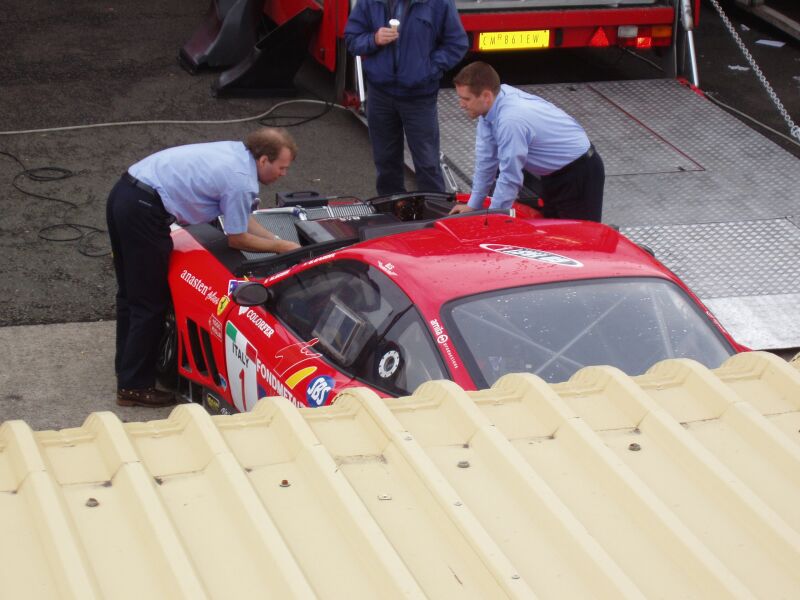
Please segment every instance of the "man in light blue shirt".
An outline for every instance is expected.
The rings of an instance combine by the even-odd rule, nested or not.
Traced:
[[[283,129],[263,128],[250,133],[243,142],[229,141],[187,145],[166,149],[145,158],[131,166],[121,177],[110,193],[107,205],[107,221],[117,281],[117,334],[115,364],[117,379],[117,404],[124,406],[164,406],[174,403],[173,393],[155,389],[155,368],[164,315],[169,303],[168,268],[172,244],[169,223],[194,224],[208,222],[220,216],[224,216],[224,229],[230,248],[259,252],[287,252],[299,247],[296,243],[279,239],[250,216],[261,184],[270,184],[285,175],[298,150],[291,136]]]
[[[469,201],[452,208],[451,215],[482,208],[486,196],[495,184],[490,208],[509,209],[518,196],[526,172],[541,178],[542,213],[547,217],[601,221],[604,179],[604,165],[582,128],[572,117],[546,100],[501,83],[497,72],[486,63],[476,62],[465,66],[453,80],[461,107],[469,117],[478,119],[472,192]]]

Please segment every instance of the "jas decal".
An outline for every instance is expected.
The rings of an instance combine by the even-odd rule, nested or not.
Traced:
[[[326,403],[333,392],[335,383],[333,378],[329,376],[318,376],[311,381],[307,387],[306,394],[308,406],[313,407],[319,407]]]
[[[495,244],[485,243],[479,245],[483,249],[511,256],[527,259],[534,260],[545,263],[571,267],[583,267],[582,263],[576,260],[556,254],[540,250],[503,244]]]

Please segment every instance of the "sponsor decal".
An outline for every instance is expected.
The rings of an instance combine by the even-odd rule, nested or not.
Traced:
[[[446,343],[449,339],[442,325],[438,322],[437,318],[430,321],[430,324],[436,336],[437,343],[442,344]]]
[[[450,363],[455,370],[460,368],[458,361],[456,360],[455,355],[449,343],[449,337],[444,328],[437,319],[433,319],[429,323],[435,336],[436,341],[442,348]]]
[[[301,363],[322,356],[318,353],[312,350],[312,346],[318,342],[318,337],[306,342],[300,342],[286,346],[277,351],[274,356],[276,362],[274,366],[275,372],[282,377],[289,371],[296,367]]]
[[[286,385],[292,390],[300,381],[311,375],[317,371],[317,366],[312,366],[301,369],[288,377],[286,381]]]
[[[206,405],[208,406],[209,410],[215,413],[220,413],[220,403],[218,399],[210,393],[206,393]]]
[[[389,350],[380,359],[378,367],[378,374],[381,378],[386,379],[391,378],[396,373],[400,366],[401,362],[401,358],[399,352],[396,350]]]
[[[540,250],[503,244],[495,244],[485,243],[479,245],[483,249],[511,256],[527,259],[534,260],[545,263],[571,267],[583,267],[582,263],[576,260],[556,254]]]
[[[248,281],[247,279],[243,280],[234,279],[230,279],[228,283],[227,295],[232,295],[233,291],[242,283]]]
[[[195,276],[187,270],[185,269],[181,272],[180,278],[184,281],[190,286],[205,296],[208,292],[210,290],[210,286],[206,284],[199,278]]]
[[[312,265],[327,261],[335,257],[337,252],[333,252],[310,260],[302,264],[307,265]],[[356,221],[360,217],[355,217]]]
[[[326,403],[334,388],[335,383],[333,378],[329,376],[323,375],[315,378],[309,383],[306,392],[308,406],[315,407],[319,407]]]
[[[276,395],[273,391],[268,389],[261,385],[258,385],[258,397],[261,398]],[[307,408],[307,406],[299,401],[294,397],[288,398],[286,396],[282,396],[291,402],[295,406],[301,408]]]
[[[384,263],[379,260],[378,263],[379,268],[386,273],[391,276],[396,277],[399,275],[394,271],[395,267],[392,263]]]
[[[221,297],[217,306],[217,316],[222,316],[226,310],[230,302],[230,297],[226,296]]]
[[[252,323],[260,330],[270,339],[274,333],[274,329],[255,311],[253,309],[249,309],[246,314],[246,318]]]
[[[265,283],[270,283],[279,279],[281,279],[286,276],[290,273],[289,269],[282,271],[271,276],[265,280]]]
[[[218,294],[215,290],[212,289],[206,294],[205,299],[215,305],[218,305],[220,298]]]
[[[221,322],[214,315],[210,315],[208,323],[210,332],[219,340],[223,342],[223,327]]]
[[[205,300],[217,305],[219,304],[220,299],[217,291],[187,270],[185,268],[181,273],[180,278],[199,293],[204,296]]]
[[[298,369],[300,363],[321,356],[309,348],[318,342],[316,338],[308,342],[302,342],[284,347],[275,354],[275,363],[271,370],[258,354],[256,348],[230,320],[225,326],[225,343],[227,374],[230,385],[229,389],[234,406],[241,412],[252,408],[260,397],[267,396],[280,395],[292,402],[295,406],[302,407],[307,405],[296,397],[292,390],[302,381],[316,372],[317,366],[310,366]],[[313,391],[313,398],[317,398],[324,402],[331,390],[325,391],[321,383]],[[281,378],[292,372],[285,384]],[[318,406],[314,400],[308,402],[312,406]],[[332,378],[329,387],[333,388]]]
[[[243,412],[247,410],[248,405],[253,406],[257,400],[256,392],[257,380],[257,368],[256,364],[257,352],[255,348],[243,334],[229,321],[226,326],[225,333],[225,348],[227,369],[231,396],[236,409]]]
[[[288,387],[284,385],[276,374],[274,373],[259,359],[256,364],[256,369],[258,374],[268,387],[272,389],[275,393],[288,399],[297,406],[304,406],[297,399]]]

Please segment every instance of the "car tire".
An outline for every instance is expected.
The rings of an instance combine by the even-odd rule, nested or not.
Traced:
[[[165,314],[161,338],[160,337],[156,366],[156,373],[157,381],[163,386],[169,389],[177,389],[178,379],[178,346],[177,329],[174,309],[171,305]]]

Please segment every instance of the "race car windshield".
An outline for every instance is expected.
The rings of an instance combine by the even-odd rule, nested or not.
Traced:
[[[446,306],[445,319],[458,351],[467,364],[476,385],[480,388],[490,386],[504,374],[518,372],[534,373],[549,382],[565,381],[583,366],[612,365],[631,375],[641,374],[658,361],[670,358],[692,358],[710,368],[717,368],[734,350],[697,304],[677,286],[666,280],[638,278],[617,278],[541,285],[501,290],[461,299]]]

